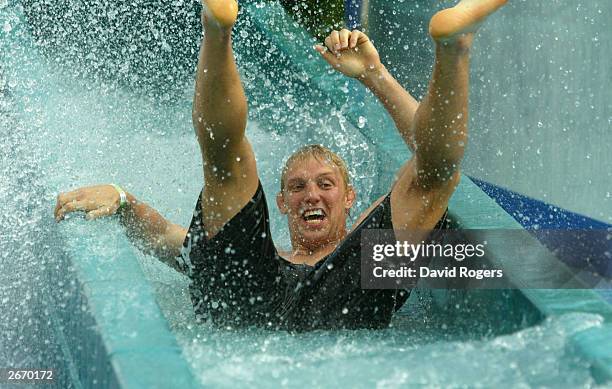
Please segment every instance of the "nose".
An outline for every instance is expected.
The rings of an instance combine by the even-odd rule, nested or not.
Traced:
[[[310,204],[316,204],[320,199],[320,191],[319,187],[312,181],[307,184],[306,191],[305,201]]]

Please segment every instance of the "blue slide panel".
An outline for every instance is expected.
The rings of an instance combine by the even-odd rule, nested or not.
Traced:
[[[470,177],[483,191],[497,202],[500,206],[526,229],[534,231],[534,235],[546,246],[556,251],[558,257],[570,266],[591,271],[608,278],[612,277],[612,263],[610,256],[612,252],[612,242],[599,239],[593,239],[594,234],[588,232],[594,230],[601,230],[612,231],[612,225],[566,210],[543,201],[531,198],[518,193],[475,178]],[[569,234],[563,235],[574,239],[559,240],[559,234],[546,234],[546,230],[577,230]]]
[[[345,0],[344,4],[345,8],[345,20],[346,26],[350,29],[357,29],[361,28],[361,18],[362,0]]]

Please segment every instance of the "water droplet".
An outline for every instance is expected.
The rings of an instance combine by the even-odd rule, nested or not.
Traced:
[[[295,103],[293,99],[293,95],[289,94],[285,95],[284,95],[282,99],[286,103],[288,108],[291,110],[293,110],[295,106]]]
[[[367,122],[367,119],[365,117],[361,116],[359,116],[358,121],[358,128],[364,128]]]

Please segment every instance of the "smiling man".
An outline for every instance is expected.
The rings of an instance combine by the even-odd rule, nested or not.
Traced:
[[[235,0],[203,0],[202,22],[205,33],[199,56],[193,110],[193,121],[203,157],[204,183],[189,229],[170,223],[152,209],[115,185],[105,185],[83,188],[59,195],[55,211],[56,220],[62,220],[67,212],[84,211],[90,219],[119,212],[129,236],[144,248],[153,251],[161,260],[189,276],[192,299],[197,316],[223,326],[255,325],[289,329],[346,328],[380,328],[388,325],[394,312],[407,300],[410,290],[365,290],[360,288],[360,236],[364,229],[394,229],[397,234],[410,230],[410,240],[419,242],[435,230],[444,228],[447,204],[460,179],[459,167],[467,139],[469,59],[474,33],[485,18],[504,4],[506,0],[462,0],[456,6],[437,13],[430,22],[430,34],[436,45],[433,73],[427,96],[419,103],[402,88],[381,63],[378,53],[366,35],[359,31],[334,31],[315,49],[336,71],[359,80],[378,97],[393,119],[413,157],[400,169],[388,194],[375,201],[358,219],[350,231],[346,227],[347,216],[356,197],[345,163],[333,152],[321,145],[309,145],[301,148],[289,158],[283,170],[276,204],[288,220],[292,251],[279,253],[271,238],[267,203],[258,175],[254,153],[246,136],[247,104],[232,52],[231,31],[237,16],[238,6]]]
[[[328,149],[319,145],[310,145],[302,148],[293,154],[287,161],[281,177],[281,187],[276,199],[281,213],[287,215],[293,251],[280,254],[294,263],[306,264],[313,266],[323,258],[332,252],[338,244],[346,235],[346,217],[355,200],[355,193],[349,182],[349,175],[344,161]]]

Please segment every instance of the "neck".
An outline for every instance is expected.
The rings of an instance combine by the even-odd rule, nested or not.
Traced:
[[[337,246],[347,233],[344,230],[338,237],[317,245],[309,245],[296,239],[292,239],[292,249],[290,261],[297,264],[307,264],[312,266],[331,253]]]

